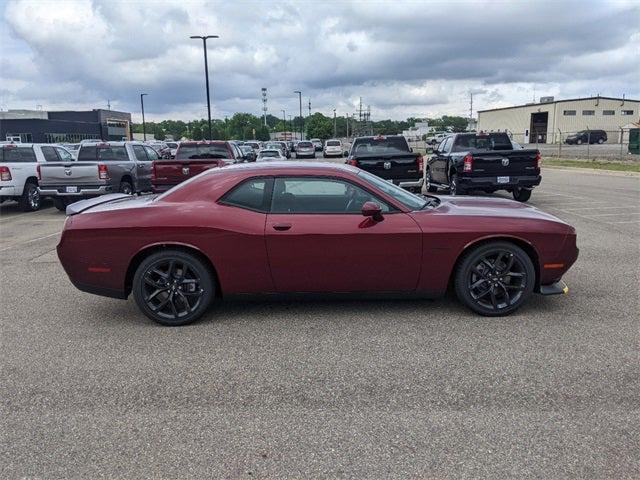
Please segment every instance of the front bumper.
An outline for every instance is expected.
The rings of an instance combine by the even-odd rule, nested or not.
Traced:
[[[564,281],[561,280],[549,285],[541,285],[539,291],[540,295],[549,295],[564,294],[568,294],[569,288]]]
[[[105,185],[97,187],[89,186],[78,186],[78,191],[71,193],[65,191],[66,185],[61,186],[51,186],[39,187],[38,190],[41,196],[57,197],[55,196],[65,197],[97,196],[115,192],[114,191],[112,185]]]
[[[541,183],[541,175],[530,175],[526,176],[509,176],[509,183],[498,183],[497,176],[477,177],[460,177],[458,180],[458,185],[467,189],[476,189],[491,188],[497,190],[501,190],[513,188],[531,188],[537,186]]]

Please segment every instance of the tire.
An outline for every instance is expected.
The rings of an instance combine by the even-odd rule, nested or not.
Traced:
[[[535,285],[535,270],[532,260],[521,248],[509,242],[497,241],[479,246],[466,253],[461,259],[455,271],[454,284],[457,297],[466,307],[481,315],[490,317],[507,315],[512,313],[525,303],[532,293]]]
[[[54,197],[53,201],[55,208],[59,210],[59,211],[66,212],[66,208],[69,203],[65,198],[58,197]]]
[[[455,173],[450,176],[449,187],[449,191],[450,195],[455,196],[463,195],[464,191],[458,186],[458,177]]]
[[[529,189],[519,188],[515,188],[512,193],[515,200],[519,201],[520,202],[527,202],[530,198],[533,190]]]
[[[41,205],[41,198],[38,189],[37,185],[31,182],[29,182],[24,185],[23,193],[18,200],[19,208],[26,212],[39,210]]]
[[[177,250],[164,250],[148,256],[138,267],[134,276],[132,289],[135,301],[142,312],[148,317],[159,324],[167,326],[181,326],[194,322],[206,312],[215,297],[215,283],[213,275],[209,268],[199,259],[194,255]]]
[[[125,194],[132,195],[133,193],[133,188],[130,182],[128,181],[121,181],[118,191]]]
[[[604,143],[604,139],[603,138],[599,138],[597,141],[598,144],[602,144]]]
[[[583,143],[582,139],[578,139],[577,141],[576,139],[576,144],[579,145],[581,145]]]
[[[431,174],[430,169],[427,169],[426,176],[426,186],[427,192],[431,193],[435,193],[439,190],[437,186],[431,184]]]

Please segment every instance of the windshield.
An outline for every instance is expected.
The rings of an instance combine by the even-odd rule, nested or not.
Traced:
[[[209,145],[192,145],[188,146],[182,145],[178,148],[175,158],[180,160],[191,159],[225,158],[231,158],[225,144],[211,144]]]
[[[430,202],[423,197],[413,194],[392,183],[386,181],[381,178],[369,173],[365,171],[360,171],[358,175],[371,184],[392,197],[407,207],[412,210],[419,210],[425,207]]]
[[[354,154],[359,156],[374,155],[381,155],[396,154],[400,153],[404,154],[410,152],[408,145],[404,137],[376,137],[374,138],[364,138],[358,139],[354,142],[353,149]]]

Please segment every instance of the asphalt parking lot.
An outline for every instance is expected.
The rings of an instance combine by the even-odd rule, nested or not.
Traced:
[[[202,321],[184,328],[163,328],[146,319],[132,302],[103,298],[79,292],[69,282],[54,253],[64,216],[52,207],[33,213],[21,213],[13,203],[0,205],[0,293],[2,300],[0,478],[191,477],[230,478],[482,478],[640,478],[640,177],[545,168],[542,186],[533,192],[531,203],[570,222],[577,229],[580,258],[565,278],[571,289],[569,296],[534,297],[518,314],[497,320],[475,316],[451,298],[435,301],[377,301],[237,303],[221,304]]]

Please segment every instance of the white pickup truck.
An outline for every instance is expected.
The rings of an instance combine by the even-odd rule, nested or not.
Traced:
[[[38,166],[46,162],[74,161],[70,152],[61,146],[48,144],[6,143],[0,143],[0,202],[8,200],[14,200],[18,202],[21,209],[25,211],[34,211],[39,209],[41,204],[41,196],[38,190]]]

